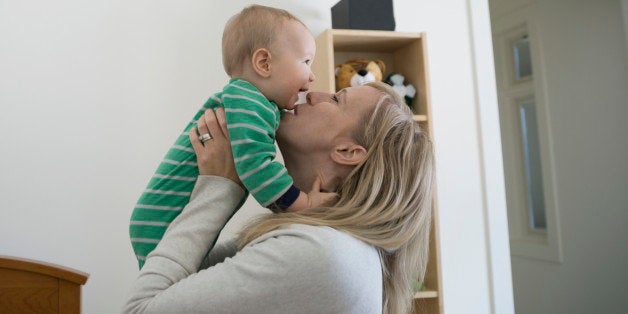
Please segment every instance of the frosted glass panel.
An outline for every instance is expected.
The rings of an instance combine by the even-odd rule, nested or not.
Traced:
[[[524,163],[526,178],[528,211],[530,228],[534,230],[546,230],[547,227],[544,200],[542,172],[541,166],[539,136],[534,99],[529,99],[518,103],[520,116]]]

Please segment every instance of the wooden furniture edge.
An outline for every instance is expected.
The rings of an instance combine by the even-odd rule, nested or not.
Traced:
[[[329,31],[330,34],[334,36],[355,36],[378,37],[388,37],[397,39],[400,38],[407,38],[411,39],[415,38],[419,38],[426,32],[402,32],[396,31],[374,30],[367,30],[345,29],[326,29],[325,32]]]
[[[9,256],[0,255],[0,268],[24,271],[50,276],[81,285],[85,284],[89,276],[89,274],[75,269],[51,263],[28,259]]]
[[[421,291],[415,292],[414,297],[414,299],[419,299],[434,298],[438,298],[439,294],[438,295],[438,291],[434,290],[428,290],[424,291]]]

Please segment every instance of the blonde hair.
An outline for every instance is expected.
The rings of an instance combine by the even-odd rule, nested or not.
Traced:
[[[286,21],[292,20],[297,21],[304,25],[300,20],[287,11],[281,9],[258,5],[250,5],[229,19],[223,32],[222,43],[222,51],[223,65],[227,74],[231,76],[237,75],[243,70],[243,66],[256,50],[260,48],[266,48],[270,49],[279,31],[279,27]]]
[[[427,135],[413,120],[411,111],[390,86],[380,83],[368,83],[382,92],[373,112],[363,118],[362,129],[357,130],[355,140],[367,150],[366,158],[354,168],[337,190],[341,197],[334,206],[317,208],[297,213],[284,213],[269,215],[247,227],[240,235],[240,248],[261,235],[285,225],[296,223],[319,226],[327,226],[344,231],[373,246],[378,250],[381,259],[383,279],[383,313],[408,313],[412,311],[412,285],[415,280],[423,281],[428,259],[428,249],[434,176],[434,161],[432,144]]]

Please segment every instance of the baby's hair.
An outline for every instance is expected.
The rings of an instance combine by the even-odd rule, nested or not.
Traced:
[[[243,70],[243,66],[256,50],[260,48],[265,48],[270,49],[278,32],[278,30],[284,22],[292,20],[297,21],[304,25],[300,20],[286,10],[259,5],[250,5],[237,14],[230,18],[225,27],[222,39],[222,51],[223,65],[227,74],[230,76],[238,75]]]

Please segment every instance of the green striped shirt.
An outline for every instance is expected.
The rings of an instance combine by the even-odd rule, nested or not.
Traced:
[[[255,86],[241,79],[231,79],[221,92],[215,94],[207,100],[169,150],[135,206],[130,222],[130,235],[133,248],[141,268],[147,255],[154,249],[171,221],[175,219],[188,202],[198,174],[198,170],[194,151],[188,137],[188,132],[207,109],[224,108],[237,172],[249,193],[264,207],[270,207],[287,192],[294,189],[293,181],[282,164],[274,161],[276,155],[275,144],[275,132],[280,122],[280,112],[275,104],[267,100]]]

